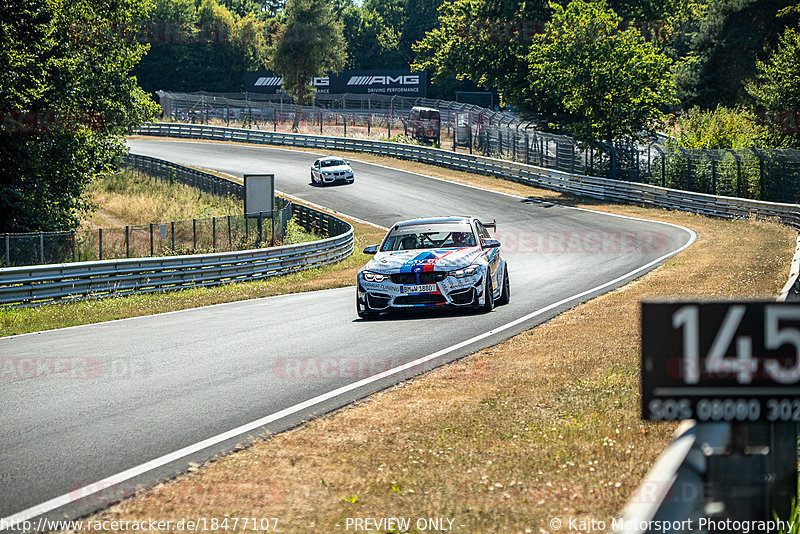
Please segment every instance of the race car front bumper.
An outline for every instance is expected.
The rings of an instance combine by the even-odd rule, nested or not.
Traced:
[[[393,282],[388,278],[380,282],[367,281],[360,272],[358,279],[357,296],[360,311],[381,311],[393,308],[448,307],[466,307],[483,305],[485,300],[484,289],[484,273],[479,270],[474,275],[459,278],[452,276],[447,276],[441,281],[430,284],[398,284]]]

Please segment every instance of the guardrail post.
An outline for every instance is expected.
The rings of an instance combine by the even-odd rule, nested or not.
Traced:
[[[216,252],[216,218],[214,215],[212,218],[212,248],[213,252]]]
[[[196,221],[197,220],[193,218],[192,222],[193,228],[193,251],[196,251],[197,245]]]
[[[227,225],[229,244],[229,251],[233,251],[232,242],[231,219],[231,215],[227,215]]]
[[[273,210],[271,220],[271,246],[274,247],[275,245],[275,218],[276,212],[277,211]]]
[[[149,226],[150,236],[150,257],[154,256],[154,224],[150,222]]]
[[[7,232],[5,235],[5,265],[6,267],[10,267],[10,236]],[[73,242],[74,244],[74,239],[73,238]],[[74,245],[73,246],[73,251],[74,249]],[[73,235],[74,237],[74,233],[73,231]]]
[[[103,261],[103,230],[101,227],[99,230],[99,259]]]
[[[129,243],[129,228],[130,228],[127,224],[125,227],[125,238],[126,254],[126,258],[130,258]]]
[[[76,263],[76,233],[74,230],[71,232],[72,252],[72,261]],[[8,253],[8,248],[7,251]]]
[[[258,245],[259,249],[262,245],[263,239],[263,211],[259,211],[258,226]]]

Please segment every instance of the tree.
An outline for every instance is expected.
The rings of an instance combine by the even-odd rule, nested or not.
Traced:
[[[286,24],[274,47],[271,64],[274,71],[283,77],[283,88],[295,98],[297,108],[292,129],[297,132],[302,107],[313,93],[312,78],[331,72],[341,72],[346,58],[345,45],[340,22],[335,18],[331,4],[326,0],[289,0],[286,5]]]
[[[414,57],[413,49],[413,45],[418,42],[424,40],[426,34],[434,29],[438,26],[438,11],[444,0],[407,0],[405,7],[405,16],[400,29],[402,30],[399,45],[403,60],[404,65],[410,65]]]
[[[747,87],[748,91],[755,99],[757,104],[766,111],[766,125],[771,127],[777,145],[800,146],[800,33],[793,29],[788,29],[781,38],[777,49],[767,62],[757,62],[757,79]]]
[[[787,27],[797,26],[798,14],[796,9],[786,8],[787,0],[709,0],[704,2],[695,19],[685,24],[683,42],[676,43],[675,56],[680,60],[675,67],[677,94],[685,107],[699,106],[704,109],[713,109],[719,104],[727,106],[752,105],[752,100],[746,88],[747,83],[756,75],[756,63],[767,59],[769,50],[774,50],[780,36]]]
[[[161,89],[173,91],[198,91],[235,92],[244,90],[244,72],[264,67],[267,59],[269,41],[277,30],[277,21],[252,12],[241,16],[229,10],[216,0],[202,0],[196,8],[194,0],[156,0],[152,19],[141,24],[154,30],[147,38],[151,43],[150,50],[134,71],[142,87],[151,93]],[[156,31],[162,28],[167,31]]]
[[[551,121],[563,125],[577,137],[588,141],[603,140],[611,142],[625,138],[636,139],[645,131],[652,132],[655,126],[663,117],[662,110],[676,103],[669,59],[653,45],[645,41],[638,30],[630,27],[621,31],[621,18],[602,1],[588,2],[573,0],[565,8],[553,4],[554,14],[542,33],[535,36],[527,58],[528,66],[527,73],[528,87],[523,93],[526,105]]]
[[[542,20],[549,19],[549,10],[545,0],[536,0],[521,2],[514,0],[457,0],[443,4],[439,10],[439,24],[413,47],[417,57],[412,68],[429,70],[432,80],[437,82],[455,74],[459,80],[468,79],[483,87],[497,87],[504,101],[516,105],[524,104],[523,94],[528,85],[528,66],[526,58],[534,35],[543,28]]]
[[[727,108],[720,106],[711,112],[697,108],[691,109],[680,115],[670,136],[667,141],[668,146],[690,149],[735,149],[762,148],[768,146],[766,129],[760,125],[751,111],[740,108]]]
[[[66,230],[79,225],[81,212],[90,207],[83,196],[85,185],[98,175],[112,170],[125,149],[122,137],[142,122],[152,118],[157,108],[138,87],[130,71],[147,48],[132,39],[127,29],[147,17],[150,6],[145,0],[118,0],[111,5],[103,0],[5,0],[0,10],[3,26],[0,38],[0,55],[4,68],[0,85],[0,232]]]

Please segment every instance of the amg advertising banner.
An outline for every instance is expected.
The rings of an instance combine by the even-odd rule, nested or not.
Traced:
[[[313,78],[312,83],[318,94],[342,94],[347,93],[360,94],[400,95],[405,96],[426,97],[426,71],[414,72],[404,69],[402,70],[358,70],[344,71],[340,74]],[[275,94],[286,93],[282,87],[282,78],[267,70],[245,72],[245,90],[252,93]]]

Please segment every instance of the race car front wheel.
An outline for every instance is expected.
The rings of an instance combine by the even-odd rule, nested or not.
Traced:
[[[507,270],[507,267],[504,267],[504,273],[502,289],[501,295],[497,303],[499,305],[504,305],[509,303],[510,299],[510,289],[509,278]]]
[[[485,301],[482,307],[482,311],[487,313],[492,311],[494,307],[493,285],[492,284],[490,272],[487,269],[486,276],[486,281],[484,291],[484,297]]]

